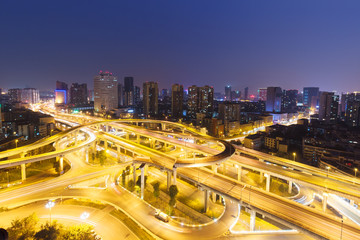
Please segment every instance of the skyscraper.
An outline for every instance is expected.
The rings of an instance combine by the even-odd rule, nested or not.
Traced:
[[[124,106],[130,106],[134,105],[134,92],[133,77],[125,77],[124,80]]]
[[[317,87],[304,87],[303,90],[303,105],[306,107],[310,108],[314,108],[315,109],[318,104],[319,90],[319,88]]]
[[[231,92],[231,87],[232,86],[229,85],[225,86],[225,100],[228,101],[232,101]]]
[[[158,86],[157,82],[144,82],[143,85],[143,98],[144,114],[146,118],[152,117],[156,117],[158,114]]]
[[[21,102],[21,90],[20,88],[16,88],[14,89],[9,89],[8,91],[9,97],[9,101],[12,103]]]
[[[140,87],[136,86],[135,85],[134,92],[134,101],[135,105],[138,105],[141,101],[140,95],[141,95]]]
[[[267,88],[259,88],[258,91],[258,96],[260,101],[266,101],[267,99]]]
[[[65,82],[57,81],[56,80],[55,98],[55,104],[56,106],[60,106],[68,103],[69,96],[68,91],[68,86]]]
[[[88,92],[87,91],[87,84],[83,84],[73,83],[70,88],[70,103],[76,105],[83,105],[88,103],[87,96]]]
[[[118,106],[120,107],[124,105],[124,89],[122,84],[120,83],[118,83]]]
[[[172,85],[171,100],[172,100],[171,103],[172,116],[175,118],[181,118],[183,115],[183,95],[184,91],[183,89],[183,85],[178,84],[174,84]]]
[[[297,100],[298,90],[283,90],[282,100],[282,104],[281,111],[290,113],[292,112],[296,112],[297,108]]]
[[[338,113],[339,96],[334,94],[333,92],[321,92],[320,94],[319,113],[319,120],[329,122],[333,122],[337,119]]]
[[[118,96],[117,81],[117,77],[115,76],[111,73],[107,71],[106,72],[100,71],[98,75],[94,77],[94,108],[96,112],[104,112],[109,111],[118,107]]]
[[[267,90],[266,112],[281,112],[281,108],[282,92],[280,87],[268,87]]]
[[[204,113],[207,117],[211,117],[213,112],[213,107],[214,91],[212,87],[206,85],[206,86],[202,87],[198,87],[194,85],[188,88],[188,116],[191,118],[196,118],[196,113]]]
[[[249,99],[248,91],[248,87],[245,87],[244,92],[244,99],[247,100]]]
[[[347,104],[345,115],[345,120],[348,126],[353,127],[360,127],[360,100],[350,100],[352,101],[348,101]]]

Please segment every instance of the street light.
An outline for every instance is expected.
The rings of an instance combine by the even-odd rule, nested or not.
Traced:
[[[358,169],[356,168],[354,169],[355,173],[355,179],[356,177],[356,176]]]
[[[16,147],[17,149],[17,144],[19,140],[17,139],[15,141]]]
[[[6,174],[7,172],[7,180],[9,186],[9,172],[7,170]]]
[[[49,200],[46,204],[45,207],[49,209],[50,211],[50,225],[51,223],[51,210],[53,206],[54,208],[55,203],[54,202]]]
[[[294,151],[293,154],[294,161],[296,161],[296,153]]]
[[[87,212],[83,212],[80,216],[80,217],[82,220],[86,220],[89,216],[90,214]]]
[[[327,171],[328,169],[327,173],[327,177],[328,177],[330,168],[330,166],[326,166]]]

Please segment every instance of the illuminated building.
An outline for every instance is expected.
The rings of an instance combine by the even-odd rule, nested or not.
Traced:
[[[183,109],[183,95],[184,91],[183,89],[183,85],[178,84],[174,84],[172,85],[171,100],[171,106],[172,116],[175,118],[180,118],[182,117]]]
[[[144,114],[146,118],[152,117],[156,117],[158,114],[158,84],[155,82],[144,82],[143,85],[143,98]]]
[[[109,111],[118,107],[118,98],[117,77],[112,75],[114,74],[107,71],[106,72],[100,71],[99,75],[95,76],[94,79],[94,108],[96,112],[104,112]]]
[[[267,90],[266,112],[281,112],[281,108],[282,92],[280,87],[268,87]]]
[[[214,91],[213,87],[208,86],[200,87],[194,85],[188,88],[188,116],[191,118],[195,119],[197,113],[202,113],[206,115],[206,117],[211,117],[213,112],[213,107]]]
[[[333,92],[321,92],[320,94],[319,113],[319,120],[329,122],[333,122],[337,119],[338,113],[339,96],[334,94]]]

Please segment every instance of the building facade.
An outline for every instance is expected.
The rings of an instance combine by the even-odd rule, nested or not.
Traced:
[[[144,82],[143,85],[143,100],[144,114],[146,118],[155,117],[157,117],[158,113],[158,86],[157,82]]]
[[[113,73],[100,71],[98,75],[94,77],[94,108],[96,112],[105,112],[109,111],[118,107],[118,96],[117,81],[117,77],[112,74]]]

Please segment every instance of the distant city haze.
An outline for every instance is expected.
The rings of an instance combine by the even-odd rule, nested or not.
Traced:
[[[300,90],[304,87],[318,87],[322,90],[343,92],[360,90],[360,16],[359,11],[360,1],[303,0],[299,1],[194,1],[190,0],[174,1],[113,1],[0,1],[0,88],[18,88],[31,87],[43,90],[53,90],[55,81],[86,83],[92,90],[94,77],[100,70],[112,72],[122,84],[125,76],[134,76],[134,85],[142,86],[142,82],[151,81],[158,82],[159,89],[170,88],[173,83],[183,84],[185,89],[194,84],[199,86],[208,85],[214,87],[215,92],[224,92],[225,85],[231,85],[233,90],[243,90],[249,86],[249,94],[254,94],[257,89],[270,86]]]

